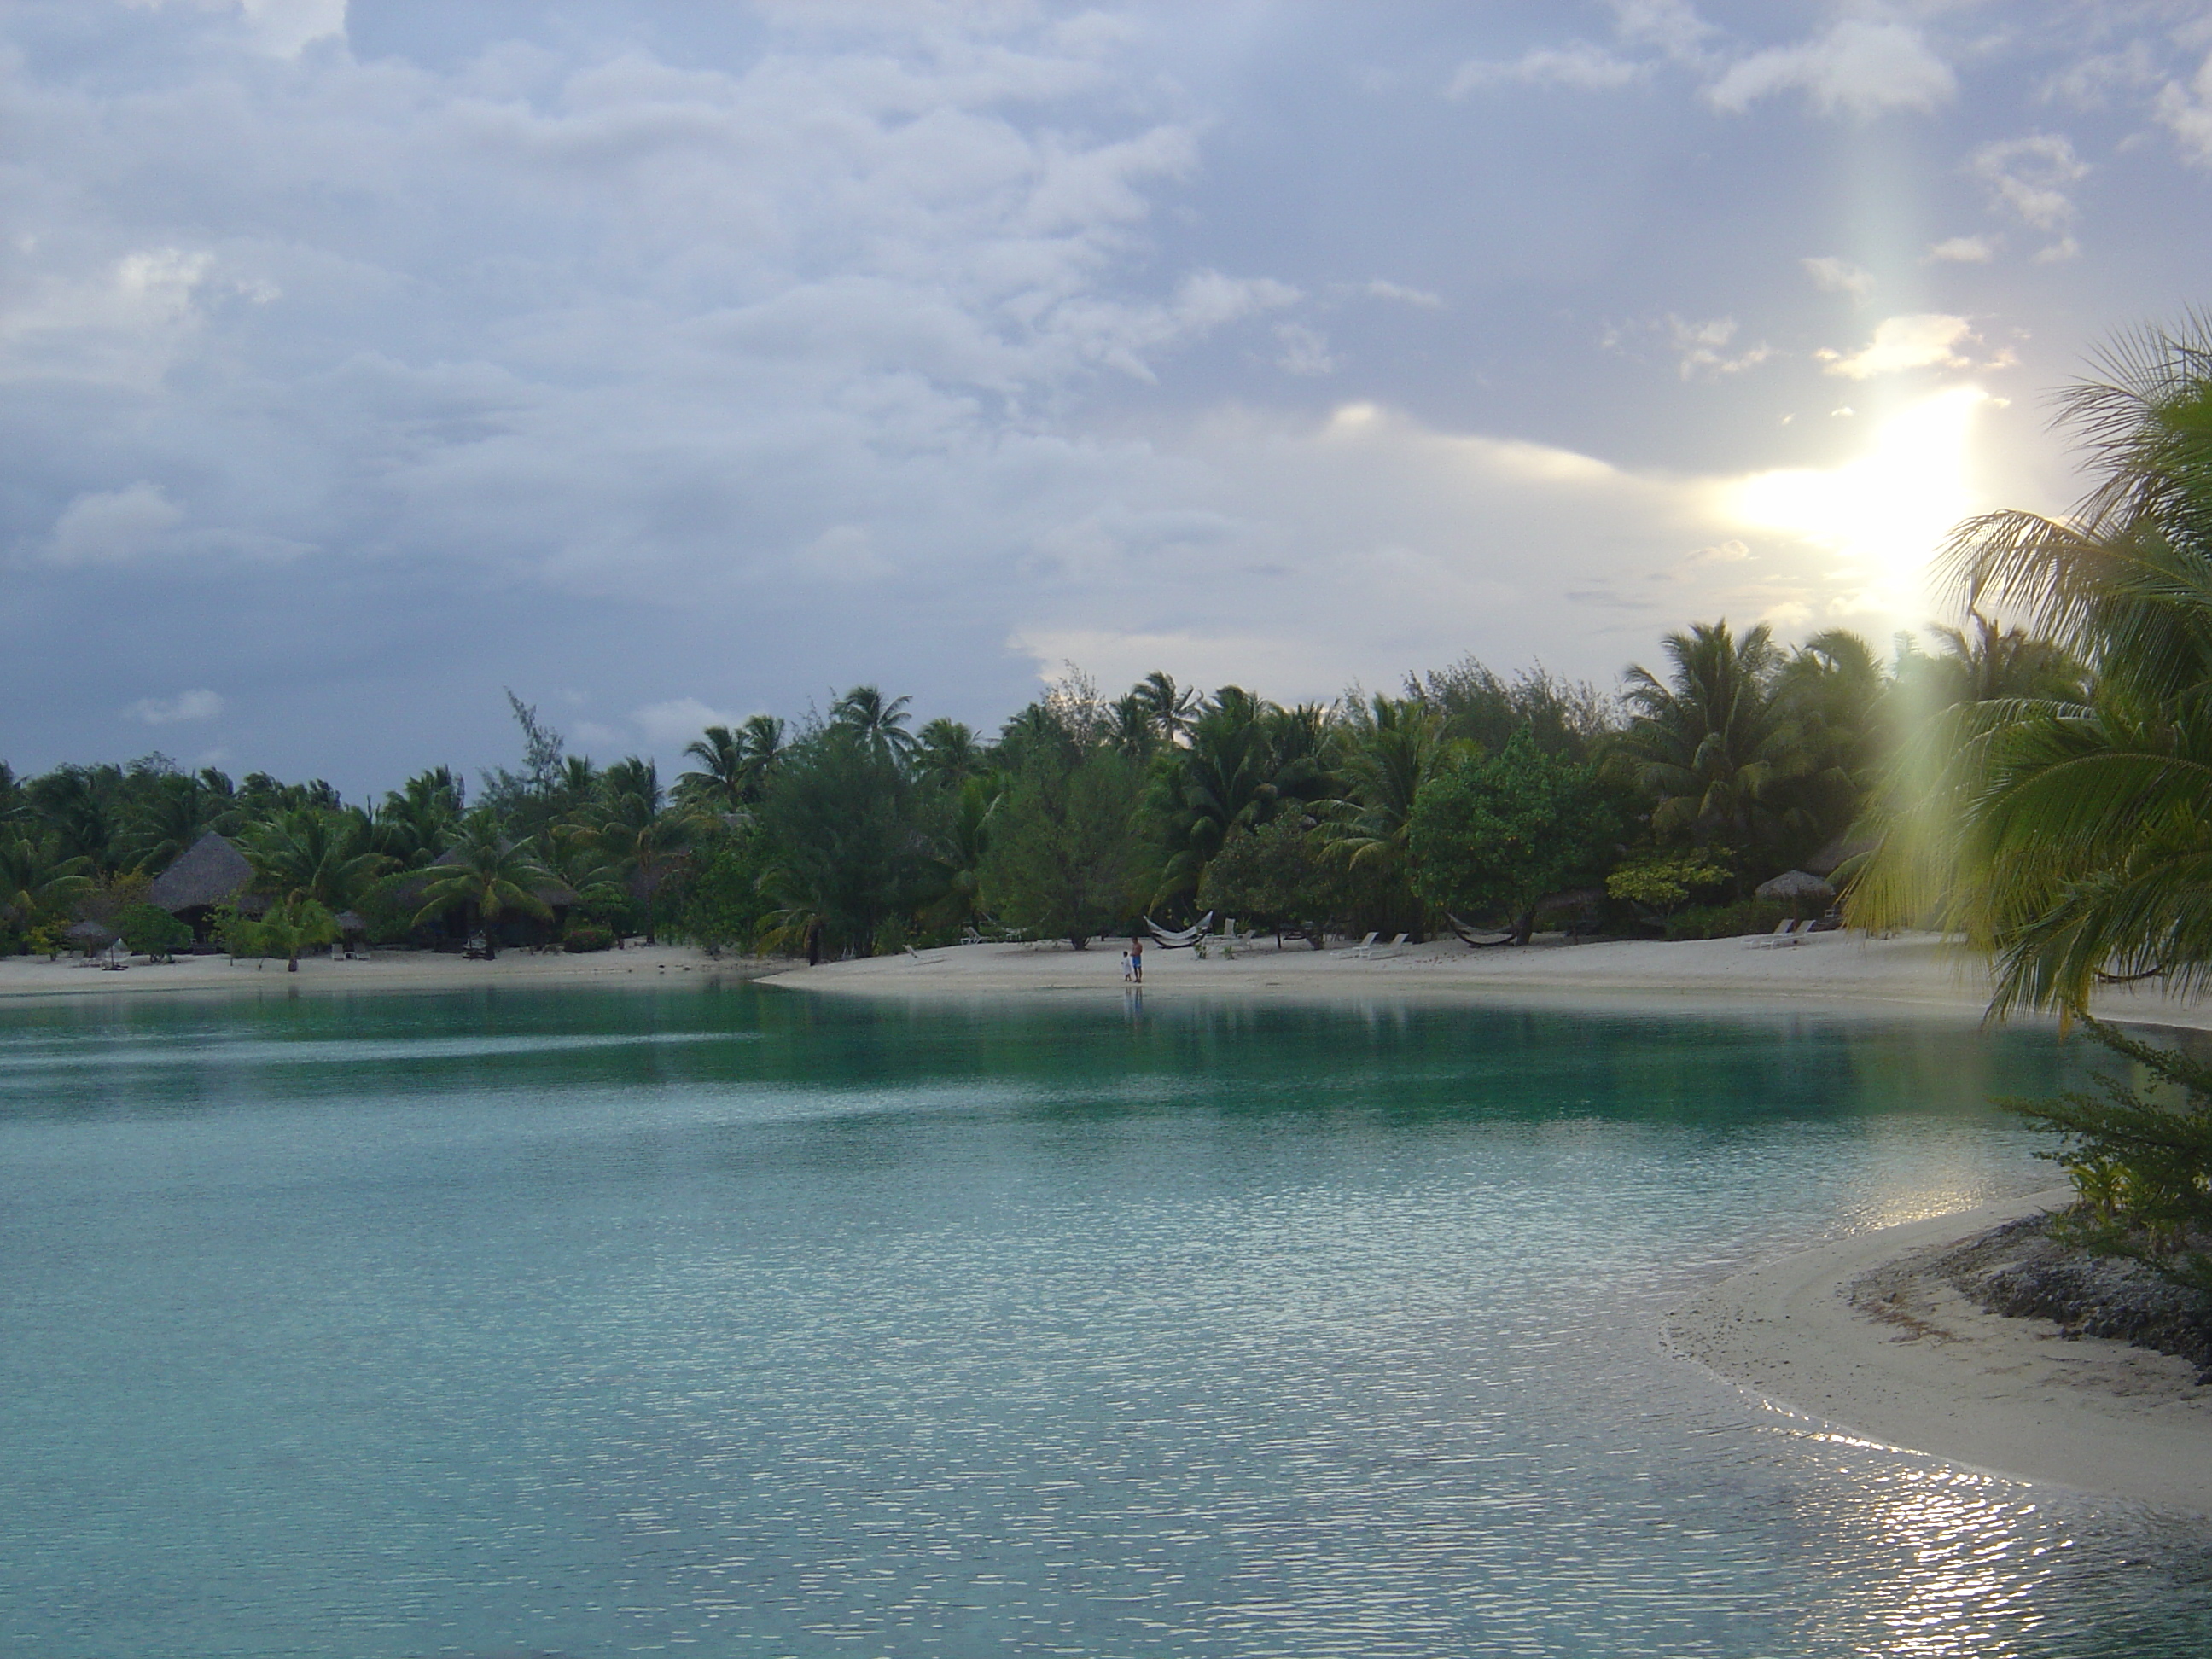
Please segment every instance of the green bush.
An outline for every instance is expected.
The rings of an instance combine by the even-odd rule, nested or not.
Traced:
[[[191,928],[166,911],[150,904],[138,904],[121,911],[114,925],[126,948],[131,952],[161,960],[171,959],[174,951],[192,944]]]
[[[1694,907],[1679,911],[1666,920],[1664,936],[1668,940],[1715,939],[1768,933],[1793,913],[1790,907],[1780,902],[1754,898],[1717,906]]]
[[[563,950],[569,953],[586,953],[607,951],[612,948],[616,941],[612,931],[606,927],[586,924],[571,927],[566,930],[562,940]]]

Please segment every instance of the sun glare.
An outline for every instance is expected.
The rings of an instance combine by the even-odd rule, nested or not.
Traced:
[[[1954,386],[1899,410],[1881,422],[1864,453],[1832,468],[1779,470],[1754,475],[1728,485],[1723,509],[1747,530],[1780,535],[1836,558],[1819,582],[1829,592],[1829,610],[1837,618],[1875,612],[1911,626],[1925,611],[1930,556],[1955,524],[1983,507],[1972,483],[1973,434],[1978,412],[1990,398],[1980,386]]]

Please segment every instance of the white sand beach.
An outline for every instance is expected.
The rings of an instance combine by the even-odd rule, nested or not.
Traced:
[[[570,986],[625,988],[660,983],[756,978],[788,966],[783,963],[744,957],[710,958],[690,946],[658,945],[575,955],[507,951],[491,962],[471,961],[457,954],[377,950],[350,960],[319,954],[303,958],[295,975],[281,961],[233,961],[223,956],[184,957],[163,964],[134,959],[118,972],[79,958],[0,957],[0,1000],[125,996],[179,993],[258,995]]]
[[[1860,1437],[1929,1454],[1967,1469],[2129,1498],[2176,1511],[2212,1514],[2212,1388],[2197,1387],[2191,1363],[2115,1341],[2064,1338],[2052,1322],[1997,1316],[1980,1310],[1948,1285],[1915,1271],[1917,1264],[2004,1220],[2063,1205],[2071,1194],[2063,1188],[2026,1199],[1855,1236],[1764,1265],[1710,1288],[1670,1317],[1666,1339],[1674,1351],[1760,1395],[1765,1406]]]
[[[1572,945],[1543,938],[1528,946],[1472,949],[1454,939],[1368,957],[1340,945],[1318,952],[1302,942],[1278,949],[1271,939],[1226,958],[1217,949],[1202,961],[1188,950],[1145,951],[1143,991],[1147,999],[1200,995],[1338,1000],[1594,997],[1711,1012],[1768,1008],[1923,1014],[1978,1021],[1987,1007],[1988,978],[1983,962],[1933,934],[1905,934],[1886,939],[1838,931],[1780,945],[1757,939],[1602,942]],[[1064,945],[971,945],[771,972],[765,984],[812,992],[908,998],[1122,997],[1121,941],[1105,939],[1077,952]],[[2212,1026],[2212,1001],[2177,1004],[2152,987],[2115,988],[2095,1006],[2100,1016],[2153,1024]]]

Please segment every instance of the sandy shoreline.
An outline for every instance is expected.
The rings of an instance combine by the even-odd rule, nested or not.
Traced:
[[[489,963],[429,951],[374,951],[359,960],[303,957],[297,974],[288,973],[283,962],[231,962],[226,956],[185,957],[161,965],[135,962],[121,971],[109,971],[79,959],[0,958],[0,1006],[10,1002],[176,994],[249,996],[573,987],[634,988],[663,983],[734,982],[779,972],[787,963],[744,957],[710,958],[690,946],[660,945],[572,956],[507,952]]]
[[[1632,941],[1471,950],[1455,941],[1407,948],[1395,955],[1364,959],[1340,947],[1318,952],[1302,944],[1278,951],[1271,941],[1225,959],[1217,952],[1202,961],[1189,951],[1146,951],[1143,993],[1148,1000],[1218,996],[1288,1000],[1445,1001],[1570,998],[1692,1012],[1765,1010],[1920,1015],[1978,1022],[1988,1002],[1984,965],[1935,935],[1906,934],[1884,939],[1837,931],[1778,949],[1742,939],[1681,942]],[[763,982],[781,988],[920,1000],[1043,997],[1119,1001],[1124,995],[1118,941],[1103,941],[1079,953],[1060,945],[974,945],[772,972]],[[2095,1005],[2098,1014],[2132,1023],[2212,1029],[2212,1001],[2172,1002],[2154,988],[2129,986],[2107,992]]]
[[[1855,1436],[1927,1454],[1976,1472],[2129,1498],[2172,1510],[2212,1515],[2212,1388],[2197,1387],[2190,1362],[2112,1340],[2064,1338],[2053,1322],[1990,1315],[1942,1281],[1917,1270],[1954,1244],[2001,1222],[2063,1205],[2071,1193],[2061,1190],[1856,1236],[1758,1267],[1711,1287],[1669,1316],[1664,1340],[1673,1351],[1759,1395],[1767,1408],[1815,1419]]]

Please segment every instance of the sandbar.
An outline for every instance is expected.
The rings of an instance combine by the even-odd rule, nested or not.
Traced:
[[[2189,1361],[2112,1340],[2066,1337],[2052,1321],[1995,1316],[1977,1306],[1937,1275],[1920,1271],[1958,1243],[2010,1219],[2064,1205],[2072,1194],[2064,1188],[1854,1236],[1753,1268],[1710,1288],[1669,1316],[1664,1340],[1674,1352],[1755,1393],[1767,1409],[1813,1419],[1856,1437],[1926,1454],[1970,1471],[2129,1499],[2179,1513],[2212,1515],[2212,1388],[2200,1387]]]

